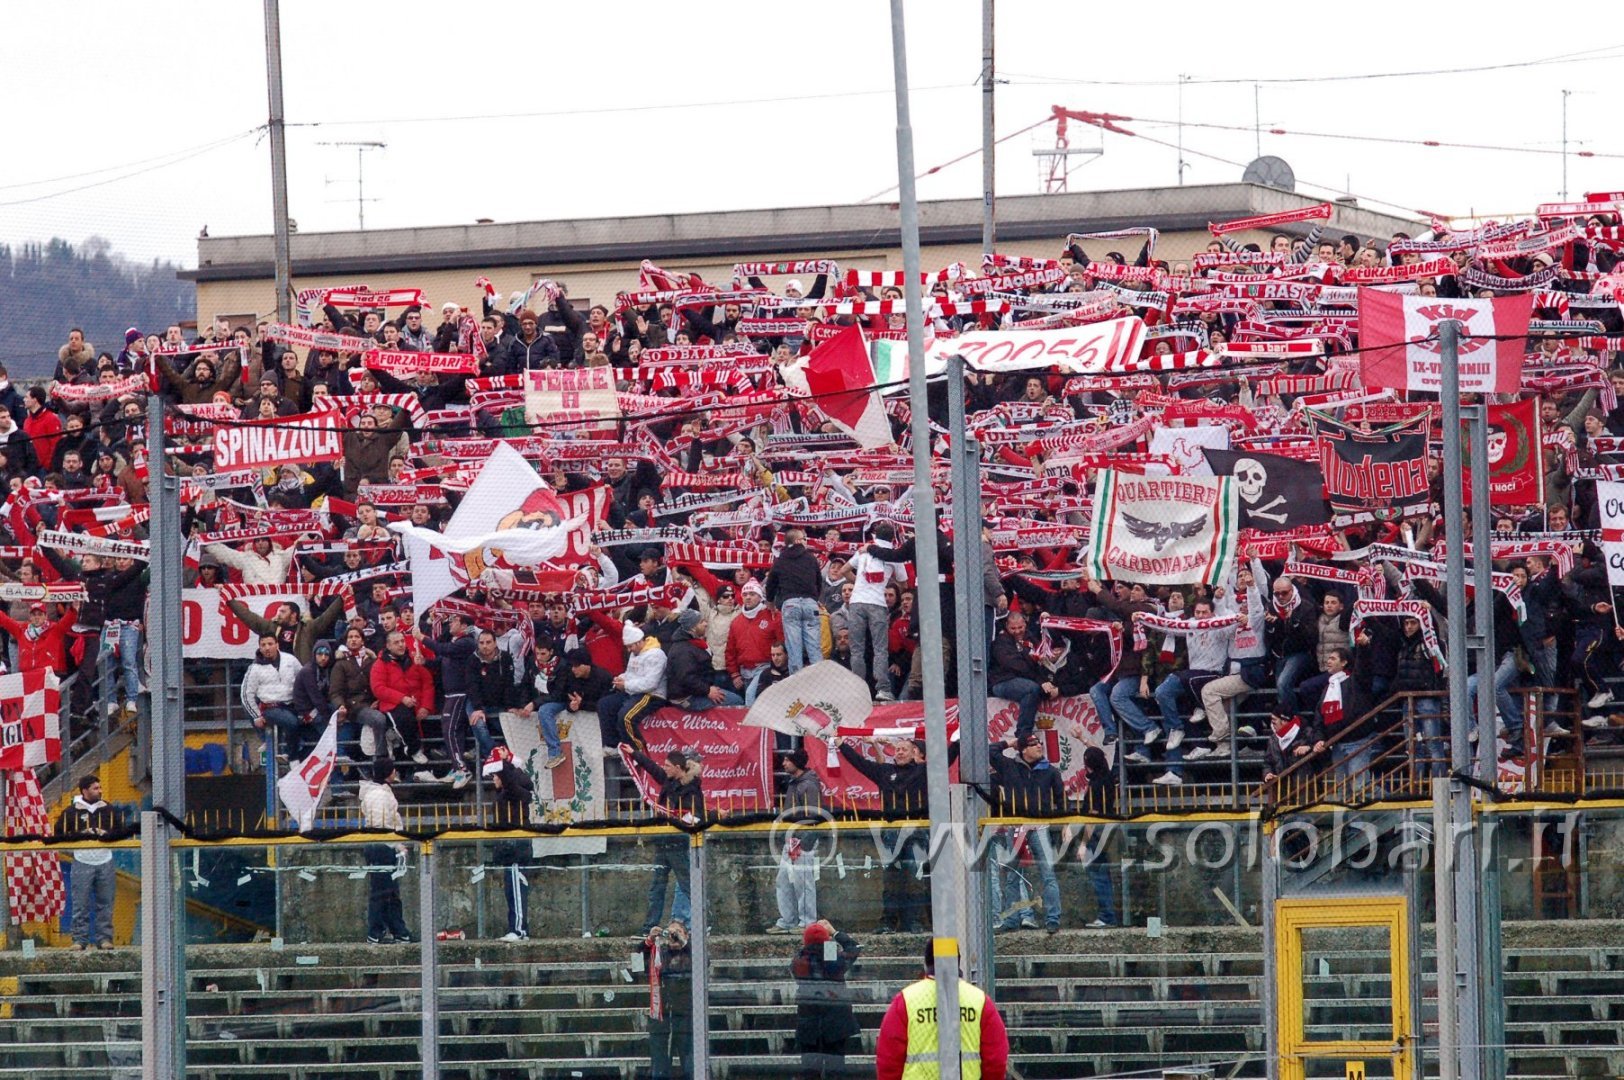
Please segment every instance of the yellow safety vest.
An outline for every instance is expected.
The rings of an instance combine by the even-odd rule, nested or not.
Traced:
[[[907,1009],[908,1039],[903,1080],[937,1080],[940,1074],[935,979],[925,978],[905,988],[901,994]],[[963,1080],[981,1080],[981,1021],[986,1002],[986,993],[970,983],[960,979],[959,991],[961,1062],[960,1074]]]

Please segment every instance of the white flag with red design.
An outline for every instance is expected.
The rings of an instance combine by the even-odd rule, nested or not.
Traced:
[[[0,770],[30,769],[59,761],[61,756],[59,679],[49,668],[0,676]]]
[[[288,773],[277,782],[278,794],[289,815],[294,819],[301,833],[313,828],[316,811],[327,790],[337,756],[337,714],[334,713],[316,746],[302,762],[291,763]]]
[[[1596,495],[1601,525],[1601,546],[1606,560],[1609,585],[1624,585],[1624,482],[1612,481],[1596,481]]]
[[[1361,377],[1365,387],[1440,393],[1442,384],[1442,346],[1438,339],[1440,323],[1454,321],[1461,323],[1458,353],[1459,387],[1462,393],[1516,393],[1520,388],[1524,343],[1533,309],[1533,296],[1529,293],[1480,300],[1401,295],[1376,289],[1360,288],[1358,294],[1358,309]]]

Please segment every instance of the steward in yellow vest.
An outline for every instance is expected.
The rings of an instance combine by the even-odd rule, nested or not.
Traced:
[[[903,989],[893,1000],[882,1022],[876,1046],[877,1080],[935,1080],[939,1075],[938,1054],[939,1042],[933,943],[926,941],[923,978]],[[1009,1048],[1005,1026],[992,1000],[980,989],[961,978],[959,985],[960,1076],[965,1080],[1005,1080]]]

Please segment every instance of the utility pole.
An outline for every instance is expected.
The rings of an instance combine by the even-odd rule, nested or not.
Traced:
[[[177,832],[171,820],[185,813],[184,722],[180,623],[183,547],[178,478],[171,473],[165,453],[163,401],[156,393],[148,398],[147,419],[150,518],[149,563],[151,575],[149,637],[151,702],[149,739],[152,808],[141,815],[141,921],[143,1033],[142,1080],[186,1080],[186,977],[180,884],[171,846]]]
[[[939,1080],[960,1080],[959,981],[959,896],[963,876],[961,853],[952,833],[942,642],[936,517],[932,483],[931,430],[928,412],[924,348],[919,229],[902,0],[890,0],[896,108],[901,242],[903,253],[915,489],[914,509],[922,657],[930,832],[932,925],[938,1030]],[[906,872],[900,865],[888,872]]]
[[[1458,367],[1460,323],[1446,320],[1439,326],[1442,366],[1444,509],[1446,545],[1447,681],[1451,736],[1451,772],[1468,775],[1472,764],[1468,725],[1462,721],[1473,714],[1467,683],[1468,652],[1463,477],[1462,417]],[[1451,860],[1453,897],[1437,896],[1438,905],[1452,904],[1456,948],[1450,958],[1439,952],[1439,983],[1449,977],[1457,1004],[1455,1030],[1459,1047],[1471,1049],[1460,1053],[1459,1076],[1464,1080],[1478,1080],[1481,1039],[1476,861],[1459,857],[1459,836],[1472,825],[1471,790],[1457,778],[1449,780],[1448,817],[1444,830],[1435,836],[1435,851]],[[1479,736],[1493,742],[1492,712],[1477,716]],[[1486,546],[1473,554],[1488,563]],[[1480,681],[1491,679],[1492,666],[1481,673]],[[1479,595],[1479,605],[1493,600]],[[1440,992],[1440,1003],[1448,996]]]
[[[1481,827],[1471,830],[1472,844],[1467,848],[1476,856],[1463,875],[1471,891],[1479,934],[1476,939],[1456,945],[1471,952],[1470,961],[1477,965],[1477,976],[1468,983],[1478,993],[1481,1075],[1486,1080],[1497,1080],[1505,1075],[1503,987],[1500,934],[1500,880],[1496,839],[1497,819],[1492,815],[1481,817]],[[1490,733],[1498,726],[1489,719],[1497,717],[1494,682],[1488,674],[1497,669],[1494,618],[1496,599],[1492,582],[1492,562],[1488,555],[1491,537],[1489,468],[1472,469],[1472,521],[1479,683],[1477,688],[1478,742],[1478,777],[1483,783],[1498,784],[1498,742]],[[1489,462],[1487,403],[1476,406],[1470,433],[1472,462]]]
[[[1183,114],[1184,86],[1189,78],[1180,73],[1177,77],[1178,82],[1177,103],[1177,182],[1181,187],[1184,183],[1184,175],[1186,167],[1183,149]]]
[[[268,130],[270,139],[276,307],[277,321],[285,324],[292,320],[291,266],[283,98],[278,0],[264,0],[267,81],[269,102]]]
[[[982,109],[983,143],[982,151],[984,199],[982,245],[984,254],[994,253],[996,240],[995,173],[995,18],[995,0],[982,0]]]

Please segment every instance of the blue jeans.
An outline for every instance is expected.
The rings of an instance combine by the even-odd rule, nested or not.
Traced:
[[[1276,673],[1276,687],[1279,698],[1279,711],[1285,714],[1294,714],[1299,711],[1300,705],[1297,690],[1300,683],[1314,672],[1314,659],[1310,653],[1294,653],[1280,660]]]
[[[1120,676],[1111,683],[1100,682],[1089,692],[1108,738],[1115,740],[1120,732],[1115,718],[1120,718],[1134,731],[1142,734],[1151,730],[1155,725],[1138,704],[1137,695],[1139,681],[1137,676]]]
[[[478,759],[481,764],[488,759],[495,746],[495,739],[491,732],[493,727],[500,731],[499,713],[487,712],[485,720],[476,724],[471,719],[467,721],[478,753]],[[460,761],[458,767],[462,767]]]
[[[567,710],[567,704],[559,702],[547,702],[538,707],[537,716],[540,729],[549,757],[557,757],[562,751],[557,722],[558,715]]]
[[[261,716],[268,729],[274,727],[279,735],[281,748],[291,762],[303,759],[303,730],[315,731],[314,726],[301,724],[296,714],[286,705],[272,705],[262,707]],[[271,741],[267,740],[267,757]]]
[[[1050,928],[1059,926],[1061,908],[1060,889],[1054,865],[1054,853],[1047,829],[1037,828],[1027,834],[1027,845],[1040,878],[1045,921]],[[1015,855],[1010,837],[1000,836],[995,848],[990,885],[994,917],[999,918],[1005,910],[1005,894],[1003,884],[1003,870],[1008,869],[1015,874],[1014,890],[1017,901],[1025,899],[1028,889],[1024,879],[1015,868]],[[1028,908],[1019,913],[1001,919],[1000,926],[1014,930],[1020,923],[1036,920]]]
[[[753,667],[741,668],[741,674],[746,684],[743,700],[744,705],[753,705],[759,691],[759,681],[762,674],[769,670],[771,664],[763,664]]]
[[[729,689],[723,689],[723,700],[715,703],[708,695],[696,695],[691,697],[673,700],[672,704],[689,712],[702,712],[714,707],[739,707],[745,704],[743,697]]]
[[[1514,744],[1520,743],[1523,725],[1521,715],[1509,689],[1519,675],[1514,653],[1507,653],[1499,662],[1493,674],[1496,707],[1500,722],[1506,727],[1508,741]],[[1468,679],[1468,690],[1473,726],[1476,727],[1476,706],[1479,675],[1474,672]],[[1489,737],[1484,733],[1479,731],[1479,738]]]
[[[140,692],[142,633],[140,627],[132,623],[116,629],[103,629],[98,650],[98,667],[101,683],[100,696],[104,712],[114,704],[120,674],[126,702],[133,706]]]
[[[789,669],[791,673],[822,659],[821,624],[817,601],[810,598],[798,597],[786,601],[781,605],[781,611]]]
[[[1100,921],[1113,926],[1120,925],[1121,920],[1116,907],[1114,890],[1104,845],[1104,832],[1097,832],[1094,838],[1084,845],[1086,869],[1097,904],[1097,916]]]
[[[1449,749],[1442,736],[1441,703],[1437,697],[1414,698],[1414,712],[1419,739],[1419,748],[1424,759],[1418,772],[1424,779],[1448,775],[1450,770]]]
[[[653,875],[648,896],[648,905],[643,926],[644,933],[661,922],[669,876],[676,877],[675,893],[672,902],[671,918],[689,925],[691,916],[689,892],[690,869],[688,841],[685,837],[679,840],[673,839],[655,841]]]
[[[1042,686],[1030,679],[1019,677],[1005,680],[988,688],[992,696],[1017,702],[1020,708],[1015,733],[1017,738],[1033,732],[1039,707],[1044,697]]]

